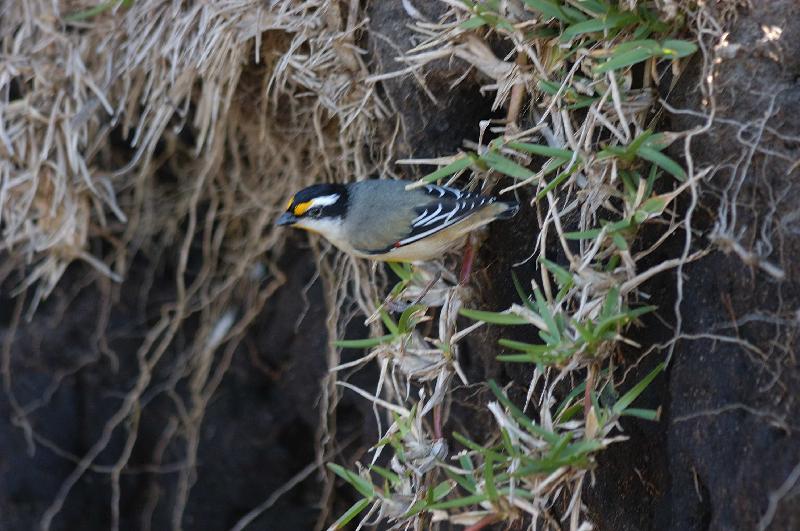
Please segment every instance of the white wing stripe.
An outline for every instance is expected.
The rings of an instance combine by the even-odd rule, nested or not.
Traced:
[[[450,223],[451,218],[458,212],[458,209],[454,209],[448,214],[447,218],[444,223],[445,226],[449,225]]]
[[[435,192],[441,198],[448,194],[453,196],[457,199],[461,198],[464,194],[463,192],[457,189],[443,186],[433,185],[426,185],[425,188],[428,193],[432,194]]]
[[[442,229],[443,228],[439,226],[437,226],[427,231],[401,241],[399,243],[400,246],[406,245],[413,242],[421,239]]]
[[[423,218],[428,214],[428,210],[426,208],[425,211],[416,218],[411,222],[412,226],[416,226],[417,222],[421,220]]]
[[[413,227],[425,225],[429,220],[437,216],[442,210],[442,206],[443,205],[439,204],[436,210],[426,218],[424,218],[418,222],[411,225],[413,226]]]
[[[427,226],[432,224],[439,220],[446,218],[449,220],[454,215],[459,211],[459,207],[457,206],[447,213],[434,218],[430,219],[424,223],[421,224],[421,226]]]
[[[442,204],[438,204],[434,212],[429,214],[427,209],[410,223],[415,228],[434,225],[430,229],[397,242],[396,246],[404,246],[424,238],[460,221],[473,210],[494,202],[496,198],[461,192],[456,189],[432,185],[425,185],[426,190],[431,194],[436,192],[440,198],[449,195],[456,200],[454,208],[448,212],[440,214],[443,209]],[[458,200],[463,197],[463,202]]]

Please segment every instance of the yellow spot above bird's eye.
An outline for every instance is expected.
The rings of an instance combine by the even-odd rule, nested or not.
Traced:
[[[312,205],[312,201],[308,201],[306,202],[300,203],[294,206],[294,215],[299,217],[303,215],[311,206]]]
[[[294,201],[294,196],[292,196],[288,201],[286,205],[285,210],[289,210],[292,205],[292,204]]]

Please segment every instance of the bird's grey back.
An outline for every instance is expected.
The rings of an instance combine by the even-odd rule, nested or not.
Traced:
[[[410,181],[390,180],[366,180],[351,184],[348,188],[350,195],[347,219],[348,231],[353,234],[352,243],[356,249],[365,252],[377,252],[382,250],[405,237],[409,231],[410,222],[418,215],[414,209],[430,202],[430,198],[422,191],[405,191],[405,187]],[[364,229],[376,223],[383,223],[383,230],[379,231]]]

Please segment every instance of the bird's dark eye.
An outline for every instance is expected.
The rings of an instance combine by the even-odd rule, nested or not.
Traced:
[[[313,208],[309,209],[308,214],[309,217],[316,218],[320,217],[322,213],[322,209],[318,207]]]

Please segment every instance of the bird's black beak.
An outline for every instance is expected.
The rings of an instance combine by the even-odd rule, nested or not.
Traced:
[[[289,212],[284,212],[278,219],[276,223],[279,226],[293,225],[297,222],[298,218],[293,215],[293,214]]]

